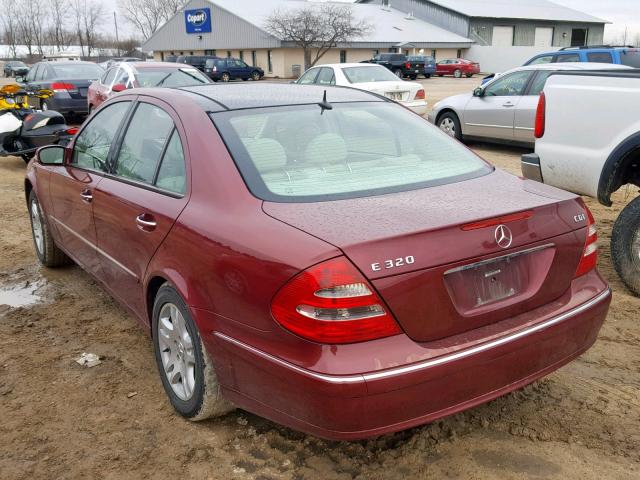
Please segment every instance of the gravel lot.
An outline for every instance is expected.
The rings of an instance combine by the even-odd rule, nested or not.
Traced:
[[[365,442],[333,443],[300,434],[240,410],[213,421],[194,424],[175,416],[165,397],[154,362],[151,342],[130,316],[78,267],[55,270],[42,269],[36,262],[22,188],[25,166],[19,158],[0,158],[0,305],[7,294],[17,299],[17,290],[7,293],[7,289],[23,287],[38,294],[43,302],[22,308],[0,307],[0,472],[0,479],[132,478],[275,479],[399,479],[485,478],[640,479],[640,301],[626,290],[612,268],[608,244],[613,222],[625,203],[637,193],[633,190],[618,192],[611,210],[587,199],[600,226],[601,252],[599,267],[615,292],[609,316],[595,346],[578,360],[533,385],[482,406],[426,426]],[[435,78],[423,81],[430,104],[445,96],[472,90],[480,79]],[[521,149],[475,144],[470,147],[499,167],[518,175]],[[103,363],[91,369],[81,368],[72,360],[84,351],[102,355]]]

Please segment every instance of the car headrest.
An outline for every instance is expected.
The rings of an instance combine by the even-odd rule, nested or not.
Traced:
[[[287,163],[287,156],[283,147],[278,141],[268,138],[246,138],[242,140],[251,158],[259,172],[262,173],[284,168]]]
[[[322,164],[340,163],[345,161],[348,155],[346,143],[342,137],[336,134],[330,133],[326,133],[317,136],[312,140],[308,144],[305,151],[305,160],[307,163]]]

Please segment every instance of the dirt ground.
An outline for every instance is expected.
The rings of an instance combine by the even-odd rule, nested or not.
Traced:
[[[616,215],[636,191],[618,192],[614,208],[605,208],[587,198],[600,227],[601,249],[599,269],[615,291],[609,316],[594,347],[576,361],[531,386],[471,410],[422,427],[368,441],[332,443],[304,435],[239,410],[222,418],[195,424],[176,417],[165,397],[153,359],[151,341],[132,319],[77,266],[52,271],[38,266],[33,248],[22,187],[25,165],[19,158],[0,159],[0,303],[21,298],[22,292],[38,294],[43,302],[20,308],[0,307],[0,433],[0,479],[137,479],[141,478],[250,479],[494,479],[639,479],[640,475],[640,302],[627,291],[612,268],[608,242]],[[424,82],[430,104],[441,97],[473,89],[480,79],[435,78]],[[518,175],[520,149],[474,144],[472,148],[499,167]],[[93,352],[103,357],[103,363],[90,369],[78,366],[73,359],[83,352]]]

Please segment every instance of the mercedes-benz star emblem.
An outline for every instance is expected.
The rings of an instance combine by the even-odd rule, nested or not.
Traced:
[[[495,238],[496,242],[501,248],[505,249],[510,247],[513,240],[513,236],[511,230],[507,226],[503,225],[499,225],[495,231]]]

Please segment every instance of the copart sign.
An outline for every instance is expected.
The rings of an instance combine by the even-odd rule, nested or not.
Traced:
[[[211,32],[211,13],[210,8],[202,8],[198,9],[184,10],[186,31],[189,34],[198,34]]]

